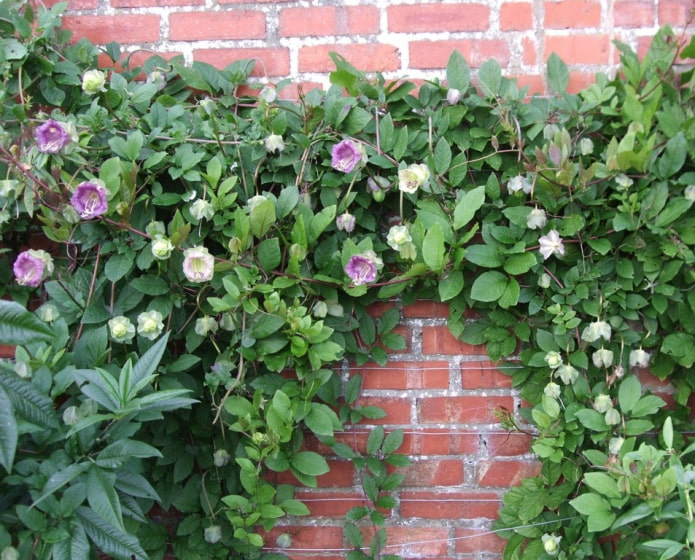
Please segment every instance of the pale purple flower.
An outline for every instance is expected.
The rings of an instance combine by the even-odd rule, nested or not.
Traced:
[[[356,287],[376,280],[378,270],[383,264],[373,251],[365,251],[364,253],[358,254],[351,257],[345,267],[345,271],[347,275],[353,282]]]
[[[53,119],[50,119],[35,129],[35,136],[38,150],[43,153],[55,154],[70,143],[71,139],[69,134],[61,124]]]
[[[43,250],[35,250],[29,249],[19,254],[13,265],[13,272],[17,283],[23,286],[34,287],[38,287],[44,279],[51,275],[54,269],[53,260],[49,253]]]
[[[540,251],[545,261],[551,256],[556,254],[561,255],[565,255],[565,249],[561,238],[557,230],[553,229],[548,232],[548,234],[539,238]]]
[[[349,173],[354,170],[357,165],[361,162],[364,156],[363,148],[355,141],[350,139],[346,139],[333,146],[331,164],[334,169],[345,173]]]
[[[349,233],[355,230],[356,220],[355,216],[347,212],[345,212],[336,218],[336,226],[339,231],[345,231]]]
[[[108,211],[107,195],[107,190],[101,185],[96,182],[87,181],[79,184],[75,189],[71,199],[71,203],[73,207],[83,219],[89,219],[100,216]]]
[[[208,249],[202,246],[197,246],[184,250],[183,272],[187,279],[192,282],[199,283],[205,282],[212,279],[214,272],[214,257],[209,253]]]

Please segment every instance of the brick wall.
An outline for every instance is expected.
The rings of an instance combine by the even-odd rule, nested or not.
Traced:
[[[408,559],[464,559],[501,557],[504,541],[491,532],[504,492],[523,478],[537,474],[539,466],[530,452],[530,436],[520,433],[508,433],[501,428],[494,413],[501,406],[512,412],[521,404],[510,385],[510,378],[488,360],[483,348],[464,344],[451,335],[446,324],[448,306],[426,301],[403,307],[399,332],[406,337],[407,347],[404,352],[392,355],[385,367],[374,364],[346,367],[345,376],[360,373],[363,377],[363,404],[378,405],[388,413],[384,420],[360,423],[339,436],[342,440],[364,453],[368,433],[377,423],[387,430],[402,429],[406,435],[400,452],[409,456],[413,464],[403,470],[405,482],[393,495],[398,505],[387,513],[388,553],[399,554]],[[350,507],[365,505],[352,463],[332,456],[318,445],[314,448],[327,454],[331,472],[319,479],[319,488],[299,490],[298,495],[309,506],[312,516],[275,529],[267,541],[272,548],[278,535],[286,533],[293,539],[289,548],[276,548],[294,560],[337,560],[345,557],[347,547],[342,535],[343,516]]]
[[[244,0],[69,0],[69,11],[63,23],[80,36],[99,44],[117,40],[129,51],[154,51],[165,56],[182,54],[188,62],[199,59],[221,68],[239,58],[258,59],[255,75],[275,81],[289,77],[294,82],[285,95],[296,96],[298,85],[325,85],[332,65],[327,53],[336,50],[362,71],[381,71],[389,78],[427,79],[441,76],[451,50],[458,49],[473,68],[490,58],[497,59],[507,75],[515,76],[533,92],[544,92],[543,70],[546,59],[554,51],[572,67],[571,88],[577,90],[591,82],[595,72],[614,69],[619,56],[611,41],[616,37],[642,52],[657,29],[667,23],[678,29],[688,24],[694,0],[350,0],[342,3],[335,0],[263,0],[255,2]]]

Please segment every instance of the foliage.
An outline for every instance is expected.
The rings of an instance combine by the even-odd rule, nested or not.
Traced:
[[[263,556],[264,535],[282,519],[308,513],[289,484],[272,485],[270,472],[288,472],[301,484],[314,486],[329,464],[306,441],[308,437],[356,464],[369,505],[349,511],[345,530],[351,558],[381,557],[387,534],[384,514],[401,479],[384,465],[404,466],[399,433],[374,429],[363,456],[335,437],[345,426],[383,414],[358,402],[361,378],[342,379],[339,360],[386,362],[388,349],[404,349],[395,309],[374,320],[367,308],[378,300],[432,298],[450,303],[450,330],[467,343],[484,344],[493,360],[515,360],[513,382],[531,407],[502,421],[536,432],[533,448],[543,463],[543,473],[507,493],[499,527],[509,539],[507,558],[611,556],[609,535],[620,533],[616,547],[642,545],[677,555],[693,546],[686,533],[650,534],[643,528],[666,515],[689,521],[688,468],[678,433],[688,415],[695,336],[693,278],[695,174],[693,72],[673,72],[680,43],[667,28],[658,33],[644,61],[619,42],[623,68],[618,78],[599,77],[579,94],[566,93],[570,72],[558,57],[549,58],[547,79],[555,95],[530,98],[490,60],[480,67],[475,88],[463,56],[453,52],[442,83],[387,82],[381,75],[367,76],[334,53],[333,87],[286,102],[278,95],[288,83],[260,84],[250,78],[253,62],[239,61],[224,69],[155,56],[134,69],[115,43],[100,51],[83,39],[70,45],[58,22],[62,4],[35,13],[21,2],[0,3],[2,42],[0,228],[5,259],[0,271],[3,295],[23,304],[43,303],[35,313],[50,325],[54,340],[19,345],[16,365],[2,366],[6,373],[25,366],[35,389],[65,420],[29,426],[6,386],[19,437],[52,442],[22,471],[13,439],[2,441],[3,491],[10,511],[0,545],[32,541],[38,559],[70,551],[73,558],[89,558],[91,544],[114,556],[162,557],[168,536],[146,513],[153,502],[184,514],[169,541],[177,558],[226,558],[230,548],[249,558]],[[646,368],[676,385],[667,456],[656,450],[652,430],[666,418],[661,397],[645,393],[636,375]],[[632,468],[617,497],[598,496],[620,468],[643,465],[657,460],[668,508],[643,489]],[[139,477],[140,493],[118,480],[127,474]],[[97,55],[111,59],[112,71],[97,71]],[[367,522],[375,527],[370,541],[361,530]],[[52,243],[35,248],[38,231]],[[116,451],[126,447],[133,458],[126,463]],[[35,475],[62,471],[58,480]],[[44,333],[33,319],[24,326]],[[469,308],[481,317],[471,323]]]

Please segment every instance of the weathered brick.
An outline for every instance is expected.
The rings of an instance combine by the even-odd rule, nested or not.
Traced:
[[[601,4],[596,0],[565,0],[558,2],[544,2],[544,9],[545,13],[544,22],[545,29],[567,29],[571,28],[576,29],[598,27],[601,22]]]
[[[205,0],[110,0],[111,7],[116,8],[128,8],[151,7],[182,6],[199,6],[205,4]]]
[[[319,553],[324,551],[325,555],[317,556],[311,555],[312,559],[331,560],[345,557],[340,555],[334,556],[326,551],[339,550],[343,549],[343,533],[342,524],[335,525],[313,526],[279,526],[265,534],[265,542],[273,546],[278,536],[285,533],[291,535],[291,545],[281,551],[292,558],[301,558],[297,553],[291,552],[295,549],[303,552],[306,549]]]
[[[414,389],[447,389],[449,385],[449,363],[445,361],[412,362],[394,361],[389,361],[385,367],[370,363],[359,368],[363,378],[363,389],[371,390],[382,389],[399,389],[403,390]]]
[[[423,398],[418,401],[418,418],[421,423],[492,423],[497,421],[495,413],[501,406],[511,411],[513,407],[513,400],[511,396],[452,396]]]
[[[461,372],[462,388],[468,389],[511,388],[511,377],[500,371],[491,361],[465,361],[460,363]]]
[[[170,28],[169,37],[173,41],[218,40],[262,39],[266,37],[266,20],[265,15],[262,11],[240,10],[229,10],[222,12],[177,12],[170,14],[169,19]]]
[[[507,433],[499,433],[485,434],[486,442],[489,455],[495,457],[524,455],[531,451],[532,436],[521,432],[511,432]]]
[[[507,542],[495,533],[489,530],[477,528],[457,528],[454,535],[455,551],[459,554],[476,554],[483,550],[484,552],[501,554]]]
[[[449,306],[445,303],[441,303],[428,300],[421,300],[403,307],[403,316],[407,318],[447,318],[449,315]]]
[[[552,36],[546,38],[545,50],[548,55],[554,52],[562,59],[569,64],[596,64],[600,65],[609,63],[609,52],[610,40],[608,35],[598,34],[596,35],[574,35]]]
[[[534,22],[533,5],[531,2],[504,2],[500,8],[500,27],[502,31],[520,31],[533,29]]]
[[[358,400],[358,404],[365,406],[376,406],[382,408],[386,413],[386,417],[378,420],[364,419],[362,423],[373,424],[385,424],[406,425],[410,424],[411,408],[411,404],[408,399],[402,398],[367,396],[369,397],[362,397]]]
[[[484,62],[493,58],[499,62],[500,66],[504,67],[508,65],[510,56],[509,47],[506,41],[501,39],[462,39],[460,40],[443,40],[439,41],[423,40],[410,41],[409,45],[410,67],[417,69],[432,69],[445,68],[452,51],[457,49],[471,67],[478,67]]]
[[[251,76],[262,77],[274,77],[287,75],[290,69],[289,60],[289,51],[285,48],[231,48],[209,49],[194,49],[193,54],[194,59],[200,61],[208,63],[218,68],[223,68],[235,61],[246,59],[257,61]]]
[[[374,6],[315,6],[311,7],[297,7],[285,8],[280,12],[279,33],[281,37],[298,37],[317,36],[373,34],[379,32],[379,10]]]
[[[15,347],[10,345],[0,344],[0,358],[14,358],[15,354]]]
[[[490,20],[490,8],[482,3],[463,4],[459,3],[450,4],[437,3],[433,4],[397,5],[387,7],[388,28],[390,32],[412,33],[423,32],[431,32],[484,31],[488,29]]]
[[[319,492],[303,489],[295,492],[295,498],[305,503],[309,509],[311,517],[342,518],[352,507],[367,506],[368,502],[364,496],[360,493],[355,491],[345,492]]]
[[[63,16],[63,26],[73,31],[72,39],[76,41],[84,37],[95,44],[104,44],[115,41],[121,44],[127,44],[158,41],[160,37],[160,16],[152,14],[120,14],[105,16],[81,15]]]
[[[614,3],[613,8],[613,16],[614,22],[617,27],[649,27],[655,24],[656,15],[655,12],[655,3],[649,0],[622,0]]]
[[[538,475],[541,468],[540,462],[527,460],[488,460],[477,463],[477,482],[480,487],[498,487],[507,488],[518,485],[523,479]]]
[[[371,43],[367,44],[353,44],[349,45],[335,44],[327,44],[299,47],[299,72],[330,72],[336,68],[329,56],[329,52],[336,52],[342,56],[355,67],[368,72],[381,72],[394,71],[400,68],[400,54],[398,48],[393,45],[378,43]]]
[[[388,535],[388,554],[395,554],[407,558],[416,558],[424,560],[428,558],[445,560],[448,548],[449,532],[447,528],[400,526],[388,526],[386,530]],[[375,528],[370,527],[363,532],[370,543]]]
[[[422,351],[424,355],[484,355],[485,351],[484,347],[467,344],[457,339],[451,332],[447,326],[443,325],[439,326],[424,326],[422,329]]]
[[[440,492],[434,491],[401,491],[400,504],[402,517],[407,518],[440,519],[472,519],[485,518],[492,519],[496,518],[500,503],[500,498],[496,493],[475,491],[467,492]]]
[[[658,4],[658,9],[659,25],[663,26],[669,24],[674,28],[686,26],[689,22],[691,26],[693,22],[689,18],[695,7],[692,0],[661,0]]]
[[[401,471],[405,476],[403,486],[408,487],[434,487],[461,486],[464,482],[464,471],[462,459],[437,458],[429,459],[415,460],[407,467]]]

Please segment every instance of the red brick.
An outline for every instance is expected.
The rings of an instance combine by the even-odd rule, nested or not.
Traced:
[[[695,8],[692,0],[661,0],[659,3],[658,13],[660,26],[669,24],[673,27],[685,27],[689,22],[692,26],[693,22],[689,19],[692,12]]]
[[[459,4],[445,4],[437,3],[435,4],[396,5],[387,7],[388,29],[391,32],[414,33],[419,32],[429,32],[484,31],[488,29],[490,18],[490,8],[483,3]]]
[[[351,508],[361,506],[367,506],[368,502],[361,493],[355,492],[317,492],[302,489],[295,492],[295,498],[306,504],[310,511],[310,516],[315,517],[343,517]]]
[[[416,69],[436,69],[445,68],[452,51],[457,49],[471,67],[478,67],[484,62],[493,58],[499,62],[500,66],[505,67],[509,64],[509,47],[506,41],[497,39],[465,39],[461,40],[451,40],[433,41],[427,40],[409,42],[410,62],[410,67]]]
[[[376,406],[381,408],[386,412],[386,416],[378,420],[373,420],[365,418],[361,423],[372,424],[382,424],[405,425],[410,424],[411,410],[411,404],[409,400],[403,398],[381,397],[361,397],[358,401],[358,405],[369,406]]]
[[[400,69],[400,56],[397,46],[379,43],[372,43],[368,44],[358,44],[344,45],[328,44],[299,47],[299,72],[330,72],[336,68],[329,56],[329,52],[335,52],[346,58],[347,61],[360,70],[368,72],[379,72],[394,71]]]
[[[304,82],[298,82],[289,84],[283,88],[280,94],[280,98],[286,100],[296,101],[314,89],[322,89],[322,84],[315,82],[310,82],[306,81]]]
[[[351,487],[354,483],[355,470],[354,466],[351,462],[343,460],[327,460],[330,469],[328,473],[317,477],[317,486],[320,488],[332,488]],[[271,471],[267,473],[266,478],[275,484],[289,484],[302,486],[289,469],[288,471],[276,472]]]
[[[593,83],[595,82],[595,75],[592,73],[579,72],[575,71],[571,71],[570,74],[569,84],[567,89],[569,93],[577,93],[585,89]]]
[[[464,483],[464,471],[462,459],[424,459],[414,461],[407,467],[402,470],[405,477],[403,486],[408,487],[432,487],[459,486]]]
[[[465,343],[455,338],[446,325],[440,326],[424,326],[422,330],[422,351],[424,355],[435,355],[439,354],[450,355],[485,355],[485,350],[484,346],[476,346]]]
[[[286,8],[280,12],[279,33],[281,37],[293,37],[372,34],[379,32],[379,10],[374,6],[355,6],[351,7],[337,6],[317,6],[309,7]]]
[[[496,368],[492,362],[486,361],[477,361],[471,362],[465,361],[460,364],[461,370],[462,388],[467,389],[511,388],[511,377],[503,373]]]
[[[405,306],[403,310],[403,316],[407,318],[447,318],[449,315],[449,305],[445,303],[441,303],[428,300],[421,300],[409,305]]]
[[[445,361],[411,362],[391,361],[384,367],[371,363],[359,368],[363,377],[363,389],[369,390],[384,389],[399,389],[403,390],[414,389],[447,389],[449,385],[449,363]]]
[[[371,317],[376,318],[380,317],[387,311],[395,308],[396,307],[395,303],[391,302],[377,302],[372,304],[367,307],[367,311]]]
[[[87,10],[96,9],[98,6],[98,0],[68,0],[68,11]],[[52,7],[62,0],[44,0],[42,1],[30,0],[30,4],[36,9],[41,6],[48,8]]]
[[[73,31],[72,41],[76,41],[84,37],[95,44],[105,44],[112,41],[116,41],[121,44],[126,44],[146,42],[154,42],[160,40],[160,16],[151,14],[135,14],[129,15],[94,16],[89,15],[67,16],[63,17],[63,26]]]
[[[205,4],[205,0],[110,0],[111,7],[116,8],[127,8],[150,7],[181,6],[197,6]]]
[[[456,528],[454,539],[456,553],[461,554],[476,554],[482,551],[490,553],[502,554],[507,542],[506,540],[500,537],[495,533],[489,530],[474,528]]]
[[[222,5],[231,4],[250,4],[249,0],[217,0],[218,3]],[[279,4],[283,3],[292,2],[295,0],[255,0],[252,4],[267,3]]]
[[[500,27],[502,31],[515,31],[530,30],[534,28],[533,5],[529,2],[504,2],[500,8]]]
[[[613,4],[613,16],[614,22],[617,27],[650,27],[655,24],[655,4],[649,0],[630,0],[626,1],[619,1]]]
[[[386,526],[388,538],[387,544],[388,548],[386,552],[408,558],[417,558],[421,560],[428,558],[443,560],[446,556],[449,538],[449,530],[445,528],[401,526]],[[375,529],[370,527],[364,530],[365,537],[370,541]]]
[[[595,0],[565,0],[558,2],[544,2],[545,17],[543,26],[547,29],[590,28],[599,26],[601,22],[601,6],[599,2]]]
[[[520,432],[511,432],[503,434],[499,433],[489,434],[484,434],[487,441],[488,452],[492,457],[513,456],[528,454],[531,450],[531,445],[533,440],[531,435]]]
[[[583,35],[581,36],[573,35],[571,36],[560,36],[546,37],[545,51],[548,55],[554,52],[567,64],[605,64],[609,63],[609,52],[610,40],[608,36],[604,35]]]
[[[507,488],[519,485],[521,480],[538,475],[540,473],[541,463],[536,461],[520,461],[516,460],[508,461],[482,461],[478,463],[477,481],[479,486],[484,487],[500,487]]]
[[[295,559],[301,558],[304,549],[315,550],[319,552],[325,551],[326,556],[317,556],[311,555],[311,560],[323,560],[343,558],[345,556],[332,556],[328,551],[343,550],[343,530],[341,525],[331,526],[279,526],[265,534],[265,541],[269,547],[274,547],[278,536],[285,533],[291,536],[291,546],[282,549],[282,552]],[[302,552],[292,553],[295,549]]]
[[[15,347],[10,345],[0,344],[0,358],[14,358],[15,354]]]
[[[518,88],[528,87],[528,95],[541,94],[546,92],[544,81],[542,76],[538,75],[520,75],[514,76],[517,80]]]
[[[210,49],[197,49],[193,51],[194,60],[208,63],[221,69],[238,60],[245,59],[252,59],[256,61],[252,76],[261,77],[271,77],[286,76],[290,72],[288,48],[232,48]]]
[[[245,10],[232,10],[223,12],[178,12],[170,14],[170,25],[169,38],[174,41],[215,40],[262,39],[266,37],[266,21],[264,12]]]
[[[450,396],[446,397],[433,397],[421,399],[418,404],[418,418],[421,423],[491,423],[498,422],[495,413],[498,408],[503,407],[513,411],[513,399],[509,396]]]
[[[532,66],[537,63],[537,45],[534,39],[527,38],[522,38],[522,61],[524,65]]]
[[[474,519],[483,518],[496,519],[500,504],[500,498],[496,493],[475,491],[469,492],[454,492],[450,493],[427,491],[402,491],[400,496],[401,516],[405,518],[411,517],[429,519]]]
[[[415,432],[405,430],[402,447],[397,452],[409,455],[460,455],[477,453],[479,446],[479,434],[457,430],[448,430],[444,428],[422,429]]]

